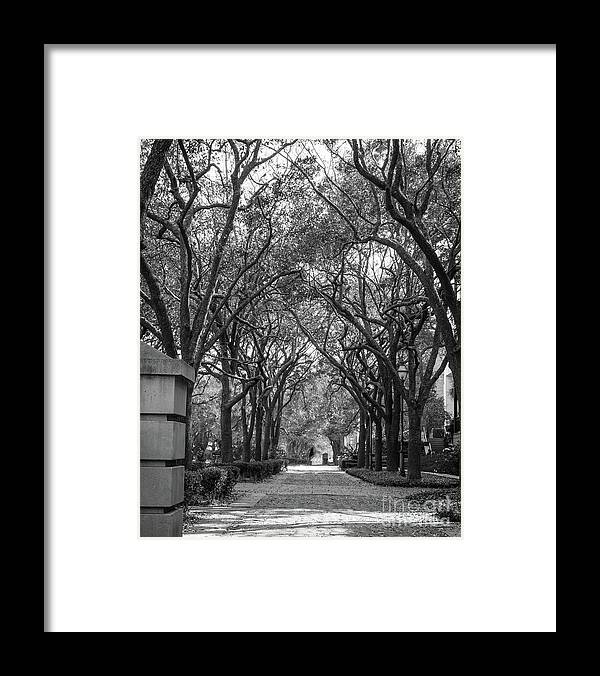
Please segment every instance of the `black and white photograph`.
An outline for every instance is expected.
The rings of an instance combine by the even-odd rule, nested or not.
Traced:
[[[456,139],[143,139],[141,146],[141,314],[141,536],[460,536],[460,398],[461,142]]]
[[[556,345],[556,44],[62,44],[44,43],[44,408],[44,632],[177,633],[556,633]]]

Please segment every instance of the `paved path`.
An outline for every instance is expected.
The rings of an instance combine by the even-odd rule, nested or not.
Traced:
[[[449,524],[435,516],[435,506],[431,494],[423,500],[424,489],[415,488],[379,487],[350,476],[334,466],[291,466],[288,471],[262,483],[239,483],[236,487],[236,495],[233,504],[221,507],[198,507],[192,509],[192,523],[186,526],[185,537],[230,536],[267,536],[271,537],[304,536],[460,536],[460,524]],[[445,492],[442,488],[435,496],[436,501],[444,499]]]

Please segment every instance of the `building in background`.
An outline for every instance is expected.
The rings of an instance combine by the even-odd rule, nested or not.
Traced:
[[[450,425],[450,430],[453,436],[453,444],[460,443],[460,409],[458,400],[455,394],[453,375],[448,365],[445,369],[434,386],[436,396],[442,398],[444,403],[444,409],[451,422]]]

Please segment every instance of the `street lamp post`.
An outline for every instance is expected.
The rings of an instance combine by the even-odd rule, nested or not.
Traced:
[[[454,413],[453,436],[452,443],[454,443],[454,435],[460,431],[460,424],[458,418],[459,418],[458,401],[455,384],[453,379],[453,415]]]
[[[400,427],[400,445],[399,468],[400,475],[405,477],[404,458],[404,405],[404,397],[402,391],[401,393]],[[404,366],[400,366],[398,369],[398,374],[404,387],[405,378],[408,373],[408,369]]]

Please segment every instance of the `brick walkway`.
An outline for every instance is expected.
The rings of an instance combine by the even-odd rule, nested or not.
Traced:
[[[272,537],[309,536],[460,536],[460,524],[450,524],[435,517],[435,506],[431,501],[425,503],[415,500],[409,505],[410,496],[424,492],[419,488],[397,488],[376,486],[350,476],[333,466],[292,466],[285,472],[263,483],[241,483],[236,486],[236,495],[233,504],[221,507],[199,507],[192,510],[193,523],[186,527],[185,537],[229,536],[267,536]],[[445,496],[443,488],[438,494],[441,501]]]

